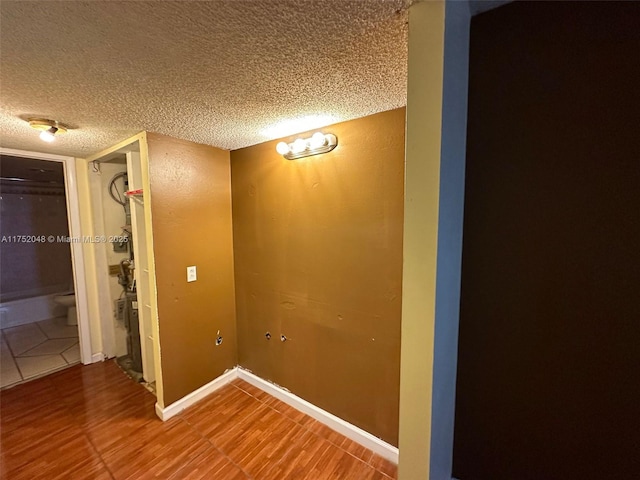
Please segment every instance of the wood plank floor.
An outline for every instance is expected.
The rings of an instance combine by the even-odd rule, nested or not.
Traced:
[[[327,480],[331,479],[388,480],[397,476],[396,466],[311,418],[241,380],[236,380],[179,415],[163,423],[154,414],[155,396],[125,376],[113,361],[86,366],[80,365],[0,392],[0,478],[7,480],[50,480],[191,479],[238,480]]]

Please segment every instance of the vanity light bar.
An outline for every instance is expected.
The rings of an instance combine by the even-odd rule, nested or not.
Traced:
[[[324,134],[320,132],[316,132],[311,137],[306,139],[300,138],[291,143],[279,142],[276,147],[276,151],[287,159],[292,160],[309,156],[328,152],[334,149],[337,145],[337,137],[332,134]]]

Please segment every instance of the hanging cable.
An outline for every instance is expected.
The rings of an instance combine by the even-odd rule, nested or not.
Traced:
[[[121,178],[127,178],[127,172],[120,172],[115,175],[111,180],[108,187],[108,192],[112,199],[124,207],[126,206],[126,199],[120,193],[116,185],[116,181]],[[115,194],[113,193],[115,189]]]

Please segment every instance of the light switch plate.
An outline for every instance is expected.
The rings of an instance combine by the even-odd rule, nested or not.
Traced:
[[[187,269],[187,282],[192,282],[197,280],[196,266],[188,266]]]

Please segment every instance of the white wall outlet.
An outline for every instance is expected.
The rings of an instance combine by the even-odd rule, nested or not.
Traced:
[[[192,282],[197,280],[196,266],[188,266],[187,269],[187,282]]]

